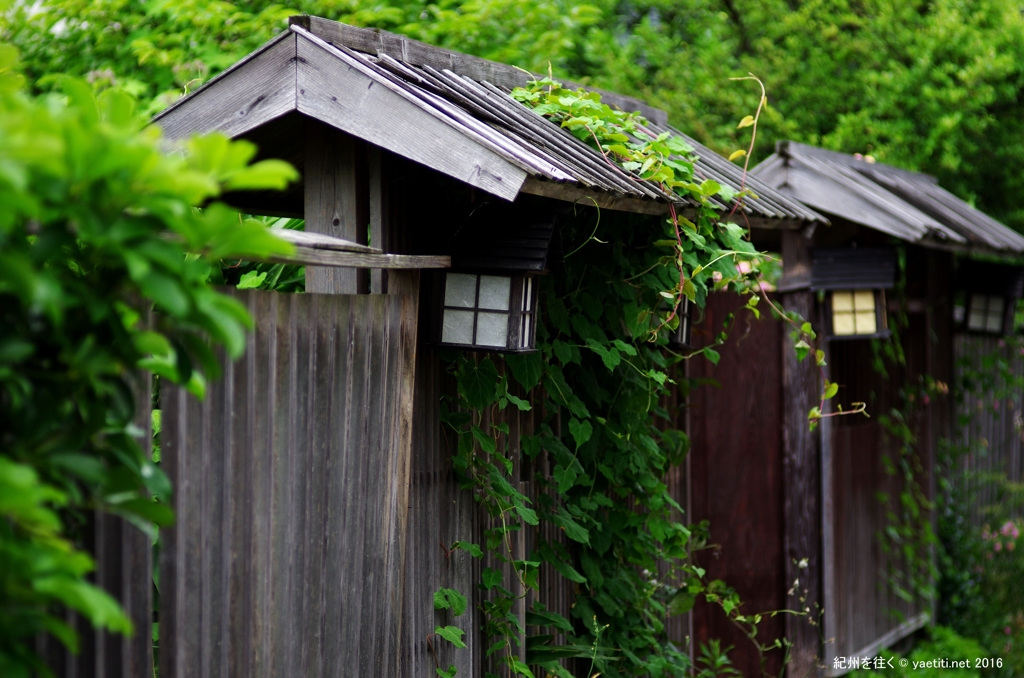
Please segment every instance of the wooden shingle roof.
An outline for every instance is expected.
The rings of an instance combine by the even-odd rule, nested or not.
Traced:
[[[654,184],[631,175],[564,130],[513,99],[508,92],[536,77],[521,69],[446,50],[381,31],[353,27],[315,17],[293,17],[291,28],[159,114],[154,120],[172,141],[197,132],[220,130],[235,138],[295,111],[510,201],[522,192],[566,200],[592,201],[602,207],[649,214],[665,214],[673,202],[683,209],[693,206]],[[827,223],[820,214],[749,176],[746,185],[757,195],[745,198],[733,220],[763,227],[797,227],[805,223]],[[743,170],[689,138],[698,155],[697,174],[739,190]],[[602,91],[602,101],[626,110],[640,110],[654,133],[669,130],[665,113],[642,102]],[[733,206],[718,203],[726,212]]]
[[[752,171],[759,179],[775,189],[813,208],[910,242],[953,249],[1018,255],[1024,253],[1024,237],[942,188],[932,176],[786,140],[779,144],[776,152]]]

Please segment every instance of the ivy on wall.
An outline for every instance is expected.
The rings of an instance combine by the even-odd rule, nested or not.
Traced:
[[[602,676],[682,675],[690,669],[689,655],[665,641],[665,618],[689,611],[700,595],[717,604],[754,641],[760,616],[741,614],[739,597],[721,581],[709,582],[690,556],[705,543],[706,526],[689,526],[665,482],[666,473],[686,455],[689,441],[660,402],[673,388],[688,389],[678,364],[697,355],[718,362],[713,346],[688,355],[668,349],[668,334],[677,326],[679,305],[684,295],[701,306],[712,289],[742,288],[750,294],[747,308],[757,311],[756,281],[762,262],[740,226],[721,222],[710,198],[717,195],[729,202],[738,192],[695,176],[692,148],[673,134],[650,135],[641,117],[609,108],[596,93],[567,90],[549,78],[514,91],[512,96],[556,122],[637,177],[654,181],[697,204],[692,221],[674,211],[663,223],[637,215],[600,213],[596,226],[591,212],[566,219],[560,228],[565,274],[543,277],[536,353],[505,356],[503,364],[491,358],[459,354],[450,364],[459,392],[443,409],[443,421],[459,434],[454,466],[494,519],[483,547],[515,577],[485,567],[482,578],[489,650],[514,675],[532,676],[529,665],[541,665],[550,675],[569,676],[558,660],[574,656]],[[576,587],[571,620],[537,604],[527,612],[527,625],[545,628],[544,634],[526,637],[513,605],[537,584],[540,564],[545,562]],[[491,413],[512,407],[542,412],[536,432],[520,440],[525,462],[544,460],[549,472],[528,478],[539,486],[534,502],[519,490],[507,444],[508,426]],[[545,520],[565,538],[551,542],[539,537],[535,551],[523,559],[515,558],[509,535]],[[715,675],[729,669],[721,647],[705,646],[702,660]],[[517,644],[526,642],[526,664],[520,660]],[[555,634],[565,634],[565,645],[552,645]],[[439,676],[454,676],[454,669],[438,668]],[[531,398],[517,398],[513,382]],[[736,263],[750,261],[742,273]]]

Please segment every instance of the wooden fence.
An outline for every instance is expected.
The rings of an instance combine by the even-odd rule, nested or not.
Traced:
[[[450,460],[454,437],[440,422],[441,399],[454,393],[454,383],[437,351],[417,344],[414,299],[398,295],[287,295],[236,291],[256,322],[244,357],[226,368],[201,403],[175,386],[163,389],[163,464],[175,488],[176,525],[162,534],[160,620],[160,676],[249,676],[434,675],[434,668],[456,665],[459,675],[503,674],[482,637],[480,570],[501,565],[450,549],[455,541],[482,543],[491,520],[455,478]],[[672,470],[667,481],[691,520],[711,519],[711,542],[721,547],[697,556],[709,575],[735,584],[750,612],[788,607],[783,548],[783,473],[778,370],[783,334],[777,322],[735,327],[719,368],[694,362],[690,376],[717,379],[718,386],[703,386],[685,406],[680,396],[662,405],[678,414],[675,426],[691,431],[693,448],[686,467]],[[831,426],[832,485],[822,488],[832,504],[830,534],[831,588],[825,591],[830,657],[864,650],[901,628],[891,610],[915,619],[919,609],[895,599],[880,578],[887,563],[876,538],[886,519],[875,492],[899,493],[898,483],[880,468],[889,445],[876,422],[843,421]],[[100,516],[88,545],[97,557],[97,581],[124,602],[140,633],[128,640],[87,632],[78,658],[41,639],[41,649],[60,676],[150,676],[150,547],[144,536],[112,516]],[[1023,470],[1019,404],[977,394],[963,401],[958,413],[970,420],[967,436],[981,451],[963,459],[952,480],[972,479],[979,508],[997,498],[984,474],[998,471],[1019,482]],[[757,655],[718,610],[699,604],[692,616],[668,619],[669,639],[683,650],[690,641],[723,638],[743,672],[756,673]],[[512,409],[493,414],[509,426],[499,443],[507,445],[519,491],[536,499],[535,475],[550,472],[544,451],[532,459],[520,454],[520,439],[534,432],[545,413]],[[544,564],[538,590],[514,608],[522,623],[534,600],[570,618],[573,585]],[[1022,374],[1024,361],[986,337],[960,336],[954,350],[965,366],[995,350]],[[566,543],[556,527],[515,532],[512,557],[525,559],[542,539]],[[433,609],[433,592],[442,587],[458,589],[471,599],[461,617]],[[705,312],[708,327],[715,327],[739,302],[716,294]],[[463,628],[467,651],[431,636],[436,626]],[[833,365],[850,389],[871,387],[841,370],[846,358],[836,354]],[[778,618],[765,622],[761,642],[781,636],[785,629]],[[768,655],[768,670],[781,668],[781,652]],[[758,379],[749,379],[751,350],[757,357]],[[517,393],[539,404],[539,394]],[[148,430],[147,408],[138,423]]]
[[[163,421],[162,460],[175,489],[176,525],[165,532],[161,567],[160,678],[231,676],[251,678],[282,676],[399,676],[403,569],[416,326],[407,296],[291,294],[240,291],[234,295],[247,305],[256,325],[243,359],[226,365],[223,378],[213,383],[202,403],[173,386],[162,393]]]
[[[974,526],[980,528],[988,519],[986,508],[1000,503],[1002,479],[1018,483],[1024,482],[1024,414],[1020,393],[1007,395],[1004,391],[1006,384],[998,382],[988,388],[972,375],[984,370],[990,375],[995,371],[993,363],[1000,360],[1017,380],[1024,378],[1024,358],[1015,346],[1010,346],[998,338],[967,334],[956,336],[955,349],[958,381],[967,381],[966,388],[956,406],[956,417],[959,432],[954,464],[947,470],[952,489],[969,504],[968,516]]]

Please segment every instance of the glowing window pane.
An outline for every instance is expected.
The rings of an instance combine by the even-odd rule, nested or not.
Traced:
[[[875,305],[874,300],[874,293],[870,290],[859,290],[853,293],[853,306],[856,311],[871,311],[873,314]]]
[[[858,312],[854,315],[856,330],[856,334],[873,334],[877,331],[876,326],[876,317],[873,310],[869,312]]]
[[[832,292],[832,320],[833,334],[837,336],[848,336],[876,334],[879,330],[876,309],[876,301],[875,290],[857,290],[855,291],[838,291]]]
[[[854,310],[853,300],[853,296],[852,292],[838,291],[832,293],[833,306],[833,310],[837,312],[850,312]]]
[[[856,334],[856,328],[853,313],[835,313],[833,317],[833,330],[834,334],[839,336]]]

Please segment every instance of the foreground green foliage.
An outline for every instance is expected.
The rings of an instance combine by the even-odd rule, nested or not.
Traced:
[[[248,317],[243,307],[208,287],[210,262],[228,256],[259,256],[292,249],[255,222],[241,222],[238,214],[215,202],[200,212],[192,207],[215,199],[222,190],[282,187],[296,172],[279,161],[248,165],[255,149],[214,136],[191,141],[186,158],[161,154],[157,129],[141,132],[130,98],[115,91],[96,99],[83,81],[63,81],[64,96],[26,97],[13,48],[0,46],[0,290],[0,553],[0,675],[16,677],[41,669],[31,651],[33,636],[45,630],[75,650],[75,634],[61,619],[61,606],[73,609],[96,626],[126,634],[133,630],[115,601],[84,579],[93,563],[75,544],[79,528],[93,509],[117,513],[147,532],[174,519],[167,503],[171,484],[149,457],[149,445],[134,422],[136,398],[150,397],[140,378],[143,369],[184,384],[200,395],[206,378],[217,376],[217,363],[207,341],[223,344],[232,356],[241,353]],[[160,316],[149,320],[154,305]]]

